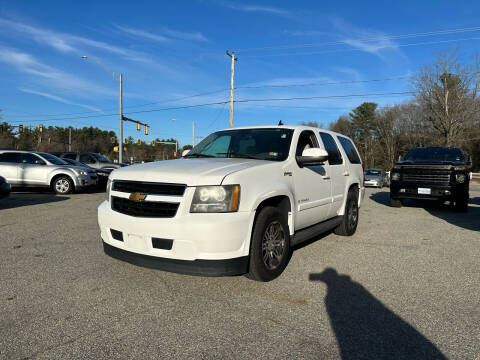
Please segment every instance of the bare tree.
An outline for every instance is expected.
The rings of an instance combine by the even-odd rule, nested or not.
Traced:
[[[478,103],[477,99],[480,82],[480,63],[476,55],[473,66],[460,63],[457,57],[457,51],[446,51],[437,55],[436,62],[432,65],[424,65],[413,79],[413,84],[418,102],[424,110],[424,115],[432,125],[434,130],[443,138],[444,145],[451,146],[455,144],[468,126],[478,115]]]

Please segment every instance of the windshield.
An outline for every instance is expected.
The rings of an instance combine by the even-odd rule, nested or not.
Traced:
[[[427,147],[423,148],[415,148],[409,151],[405,157],[404,161],[423,162],[464,162],[464,158],[463,154],[461,150],[457,148],[431,147]]]
[[[72,165],[73,165],[81,167],[87,167],[87,165],[85,165],[85,164],[78,161],[72,159],[64,158],[65,159],[61,159],[68,163]]]
[[[46,153],[37,153],[40,155],[45,159],[51,163],[55,165],[68,165],[68,163],[61,159],[53,155]]]
[[[104,162],[111,163],[111,160],[104,156],[104,155],[96,153],[91,154],[98,160],[101,162]]]
[[[366,171],[366,175],[375,175],[379,176],[381,175],[381,171],[380,170],[368,169]]]
[[[262,160],[279,161],[283,161],[288,157],[293,130],[281,128],[257,128],[253,129],[244,129],[220,131],[210,135],[198,144],[195,148],[190,151],[186,157],[209,157],[224,158],[228,157],[247,158]]]

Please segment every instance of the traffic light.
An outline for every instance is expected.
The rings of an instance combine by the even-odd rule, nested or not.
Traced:
[[[143,144],[142,143],[141,139],[138,139],[137,144],[139,145]]]
[[[113,152],[118,152],[119,151],[119,147],[118,146],[114,146],[113,150],[115,151]]]
[[[43,133],[44,127],[43,129],[43,125],[40,125],[39,128],[40,133]]]
[[[144,131],[145,135],[148,135],[148,125],[145,125],[144,127]]]
[[[23,133],[23,125],[20,124],[19,127],[19,133]]]
[[[116,143],[116,137],[114,136],[111,137],[111,142],[112,144]]]
[[[141,127],[141,125],[138,121],[136,124],[136,130],[139,131],[140,131]]]
[[[151,146],[154,147],[156,146],[156,144],[155,140],[152,140],[151,142]]]
[[[124,144],[128,144],[129,143],[129,139],[127,137],[126,139],[125,137]]]

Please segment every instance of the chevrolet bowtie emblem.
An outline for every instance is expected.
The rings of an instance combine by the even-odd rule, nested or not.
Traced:
[[[130,193],[129,199],[137,202],[144,201],[147,195],[142,193],[136,192],[131,194]]]

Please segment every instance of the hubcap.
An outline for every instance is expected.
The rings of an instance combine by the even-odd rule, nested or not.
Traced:
[[[263,236],[262,243],[262,256],[264,264],[269,270],[274,270],[279,267],[285,254],[286,243],[285,234],[282,225],[277,221],[272,221],[268,226]]]
[[[357,205],[355,201],[351,201],[350,204],[348,212],[348,224],[350,229],[353,229],[356,225],[358,218],[358,209]]]
[[[69,182],[65,179],[58,179],[55,185],[56,190],[61,193],[64,193],[68,191],[70,186]]]

